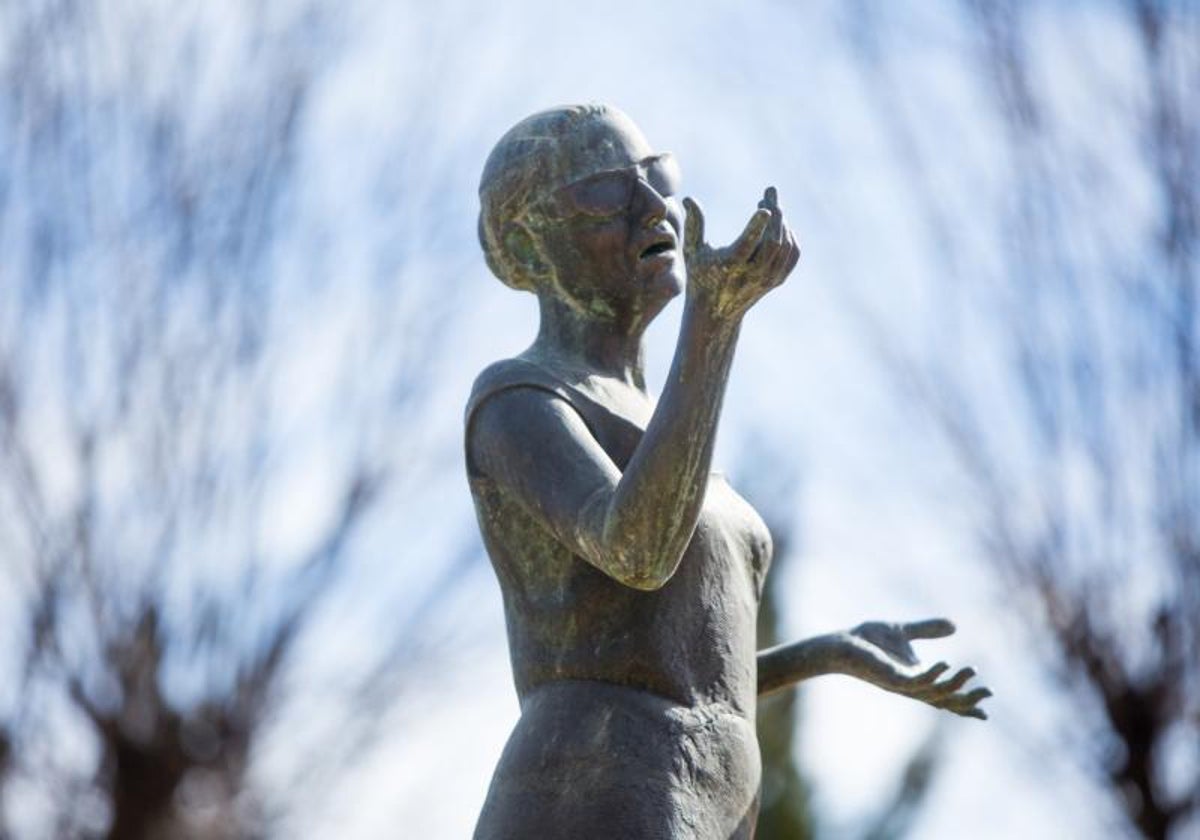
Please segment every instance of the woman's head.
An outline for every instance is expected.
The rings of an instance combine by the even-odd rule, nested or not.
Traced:
[[[660,286],[667,299],[677,293],[682,281],[682,262],[676,255],[682,214],[674,197],[679,176],[670,155],[657,155],[633,122],[619,110],[605,105],[567,106],[541,112],[524,119],[505,134],[488,157],[480,184],[479,237],[490,269],[513,288],[552,293],[597,314],[621,307],[634,291],[632,305],[645,305],[643,290]]]

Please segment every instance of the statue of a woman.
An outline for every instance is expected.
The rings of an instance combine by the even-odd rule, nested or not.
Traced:
[[[978,705],[988,690],[960,691],[974,673],[968,668],[939,683],[946,666],[920,667],[908,641],[953,633],[944,619],[905,625],[874,623],[757,653],[756,615],[772,544],[763,520],[710,465],[718,418],[742,319],[748,310],[792,271],[800,252],[770,188],[741,234],[728,248],[709,247],[699,205],[678,198],[679,172],[671,154],[655,152],[629,118],[610,106],[578,106],[540,112],[512,127],[491,152],[482,176],[479,233],[489,268],[509,286],[536,293],[542,314],[538,337],[522,355],[489,366],[477,379],[466,413],[467,466],[480,527],[503,593],[511,660],[522,713],[500,760],[474,836],[510,840],[558,838],[750,838],[754,829],[761,767],[754,722],[757,695],[823,673],[845,673],[965,716],[986,717]],[[658,401],[646,392],[643,371],[643,334],[648,324],[683,287],[687,286],[681,330],[668,380]]]

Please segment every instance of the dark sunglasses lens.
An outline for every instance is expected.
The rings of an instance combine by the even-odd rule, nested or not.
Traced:
[[[599,175],[570,186],[565,192],[565,197],[576,212],[596,216],[611,216],[623,211],[629,203],[633,178],[630,172],[614,172]]]

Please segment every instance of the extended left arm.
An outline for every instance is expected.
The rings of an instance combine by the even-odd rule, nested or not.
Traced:
[[[986,719],[987,715],[977,704],[991,695],[990,689],[980,687],[967,692],[960,691],[975,674],[972,668],[962,668],[951,677],[939,683],[938,678],[950,668],[946,663],[940,662],[928,668],[922,668],[910,644],[911,640],[944,637],[954,633],[954,624],[944,619],[931,620],[904,624],[868,622],[850,630],[828,634],[762,651],[758,655],[758,690],[760,695],[779,690],[799,681],[826,674],[843,674],[861,679],[886,690],[916,699],[963,716]]]

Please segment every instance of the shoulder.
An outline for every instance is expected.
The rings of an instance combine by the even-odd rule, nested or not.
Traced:
[[[515,438],[526,440],[532,448],[539,444],[538,434],[559,427],[581,421],[578,414],[568,402],[553,392],[534,386],[519,384],[492,394],[478,405],[467,431],[469,441],[509,440]]]
[[[470,426],[473,415],[483,403],[499,393],[516,388],[524,388],[544,391],[566,398],[566,386],[562,381],[540,366],[522,358],[518,357],[497,361],[487,366],[475,379],[466,407],[466,425]]]
[[[551,374],[534,364],[518,358],[497,362],[484,369],[476,379],[466,408],[465,425],[465,445],[469,471],[473,475],[489,472],[486,466],[544,449],[565,434],[571,437],[591,433],[573,404],[568,387]]]

